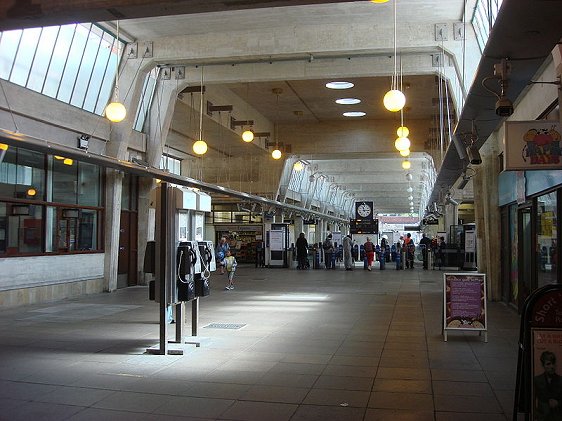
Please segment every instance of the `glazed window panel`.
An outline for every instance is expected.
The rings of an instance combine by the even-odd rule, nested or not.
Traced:
[[[52,52],[52,56],[43,90],[43,94],[55,98],[57,95],[65,66],[70,50],[75,31],[76,24],[61,26],[56,43]]]
[[[42,252],[43,236],[43,210],[42,206],[29,204],[11,203],[2,203],[0,206],[0,255],[6,256],[28,254],[38,254]]]
[[[37,92],[41,92],[43,88],[44,83],[55,45],[59,33],[60,27],[56,26],[54,27],[49,27],[43,28],[36,53],[33,63],[27,87]]]
[[[78,204],[88,206],[100,206],[100,169],[97,165],[81,162],[77,165],[79,169],[78,174]]]
[[[23,31],[21,30],[16,30],[12,31],[6,31],[1,34],[0,43],[0,78],[7,80],[9,79],[10,74],[14,61],[15,55],[16,57],[18,47]]]
[[[42,199],[44,192],[44,156],[39,153],[14,148],[10,148],[4,153],[4,157],[0,161],[0,196],[11,198],[15,197],[25,199]]]
[[[54,157],[52,164],[52,201],[56,203],[60,203],[77,204],[77,164],[73,161],[71,162],[65,159],[59,159],[60,157]]]
[[[537,198],[537,272],[538,288],[551,283],[556,283],[557,275],[556,260],[557,262],[557,206],[556,191]]]
[[[24,29],[23,33],[10,77],[10,81],[21,86],[26,86],[31,67],[37,46],[38,41],[41,34],[41,28]]]
[[[100,92],[105,76],[113,42],[113,38],[105,32],[102,37],[97,55],[97,59],[95,63],[91,77],[89,88],[86,94],[85,102],[83,108],[88,111],[93,112],[95,111]]]

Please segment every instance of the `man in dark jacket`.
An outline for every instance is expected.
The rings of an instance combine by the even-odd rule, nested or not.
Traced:
[[[430,250],[431,242],[431,240],[427,237],[425,233],[422,233],[422,238],[419,243],[422,247],[423,265],[423,269],[428,269],[428,254]]]

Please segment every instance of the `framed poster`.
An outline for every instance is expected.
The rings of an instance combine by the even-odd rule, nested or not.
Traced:
[[[529,170],[562,169],[562,164],[560,143],[561,137],[561,127],[560,123],[556,121],[540,120],[534,120],[530,121],[506,121],[505,126],[504,149],[504,170]]]
[[[284,231],[282,230],[271,230],[270,233],[270,250],[273,251],[283,251],[284,249],[283,245]]]
[[[558,329],[536,328],[531,328],[532,352],[532,393],[531,420],[562,420],[562,376],[556,372],[557,362],[562,361],[562,330]]]
[[[443,328],[444,340],[447,341],[447,332],[450,330],[463,330],[478,331],[485,333],[485,342],[487,342],[487,317],[486,294],[486,275],[478,273],[444,273],[443,296],[444,300],[443,311]]]

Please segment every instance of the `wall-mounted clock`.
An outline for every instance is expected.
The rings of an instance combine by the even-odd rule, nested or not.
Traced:
[[[372,218],[373,210],[373,203],[371,202],[356,202],[356,219]]]

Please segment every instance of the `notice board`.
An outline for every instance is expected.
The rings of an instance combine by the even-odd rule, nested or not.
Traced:
[[[487,342],[487,322],[486,289],[486,275],[478,273],[444,273],[443,296],[444,301],[443,308],[443,330],[444,340],[447,341],[447,332],[453,330],[463,330],[484,332],[485,336],[485,342]]]

